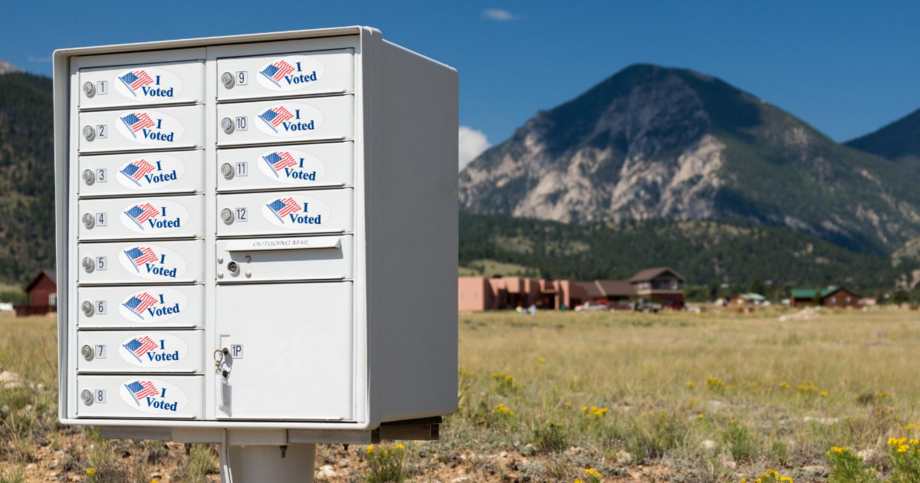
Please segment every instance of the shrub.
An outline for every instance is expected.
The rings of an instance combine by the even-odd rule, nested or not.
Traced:
[[[724,431],[722,437],[732,456],[735,461],[741,462],[750,460],[754,455],[756,447],[756,443],[755,439],[747,427],[732,420],[729,425]]]
[[[903,438],[897,439],[892,437],[888,442],[888,444],[891,468],[890,483],[915,483],[920,481],[920,440]]]
[[[555,423],[550,423],[543,428],[534,429],[533,434],[533,442],[534,446],[544,451],[550,452],[563,451],[567,446],[565,434],[563,427]]]
[[[828,483],[872,483],[878,480],[872,472],[864,467],[862,458],[851,452],[848,448],[833,447],[827,453],[830,470]]]
[[[407,472],[404,464],[405,460],[405,448],[402,444],[398,444],[391,448],[381,446],[377,448],[371,445],[367,446],[366,451],[366,464],[365,481],[368,483],[401,483],[407,478]]]

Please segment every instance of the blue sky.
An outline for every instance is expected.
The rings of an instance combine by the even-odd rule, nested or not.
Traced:
[[[920,108],[920,2],[780,1],[593,1],[471,1],[459,2],[413,1],[394,2],[328,1],[269,2],[265,0],[109,2],[31,0],[5,3],[0,21],[0,57],[26,70],[51,75],[50,53],[57,48],[361,24],[379,28],[388,39],[453,66],[460,72],[460,124],[471,128],[467,133],[468,150],[474,151],[490,143],[501,142],[534,113],[568,100],[628,65],[639,62],[690,68],[721,78],[795,114],[839,141],[862,135]]]

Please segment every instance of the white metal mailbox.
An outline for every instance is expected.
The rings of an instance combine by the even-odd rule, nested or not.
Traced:
[[[123,196],[132,196],[174,193],[197,193],[203,191],[204,181],[204,150],[193,151],[155,152],[128,154],[84,156],[79,157],[80,180],[78,189],[80,197]]]
[[[218,100],[226,100],[269,97],[343,94],[354,90],[354,49],[341,49],[339,50],[280,53],[252,57],[226,58],[218,60],[217,70],[221,75],[217,89]],[[310,48],[307,42],[304,47]]]
[[[212,431],[232,431],[226,444],[278,430],[271,442],[364,442],[389,425],[421,424],[457,410],[456,278],[457,248],[457,75],[454,69],[383,40],[379,31],[364,27],[339,28],[64,50],[55,52],[55,142],[61,421],[69,424],[166,429],[188,442],[214,442]]]
[[[80,285],[98,284],[119,284],[193,282],[203,281],[204,275],[204,240],[176,241],[102,243],[83,243],[78,246],[76,277]]]
[[[204,287],[200,285],[152,285],[150,286],[109,286],[81,287],[77,289],[76,301],[79,306],[77,322],[78,329],[106,329],[146,327],[159,329],[166,328],[189,328],[202,327],[204,319]]]
[[[204,61],[191,61],[171,63],[119,66],[83,69],[79,73],[80,94],[78,103],[83,109],[108,108],[123,106],[152,105],[201,102],[204,98]]]
[[[219,150],[218,157],[219,175],[217,181],[217,192],[264,190],[283,190],[353,186],[354,142],[347,142],[275,146]]]
[[[88,111],[79,113],[79,152],[84,153],[162,149],[193,148],[204,145],[204,106],[197,105],[182,107],[157,107],[153,108],[141,107],[127,110],[107,111]]]

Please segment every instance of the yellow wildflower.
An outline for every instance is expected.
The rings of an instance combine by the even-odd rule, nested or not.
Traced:
[[[570,402],[566,402],[565,404],[567,408],[571,408],[572,407],[572,403]]]
[[[543,363],[545,362],[545,358],[543,357],[539,357],[538,362]]]
[[[585,469],[585,473],[598,478],[602,477],[602,476],[596,469],[592,468]]]
[[[406,447],[402,444],[398,444],[394,447],[399,450],[404,450],[405,448]]]
[[[93,476],[97,474],[97,470],[94,468],[90,468],[85,471],[85,473],[88,475]]]
[[[366,448],[366,452],[369,454],[373,454],[374,452],[374,448],[372,445],[368,445]]]
[[[828,393],[825,391],[823,391],[819,394],[823,397],[828,397]]]
[[[693,388],[694,386],[695,385],[693,381],[688,381],[686,384],[687,387],[689,388]]]

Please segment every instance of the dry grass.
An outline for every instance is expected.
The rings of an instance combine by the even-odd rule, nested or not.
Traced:
[[[713,313],[541,313],[530,317],[511,312],[460,314],[460,412],[445,419],[441,443],[406,445],[407,477],[413,481],[449,481],[465,477],[473,481],[592,481],[586,469],[595,468],[603,481],[737,482],[773,468],[798,482],[849,481],[827,479],[834,466],[826,451],[835,446],[864,452],[865,475],[888,481],[897,467],[889,456],[888,438],[918,437],[919,431],[906,426],[920,423],[920,382],[916,369],[920,324],[917,311],[880,309],[868,311],[824,311],[819,319],[780,322],[776,311],[746,315]],[[179,444],[101,441],[93,429],[65,428],[56,424],[56,347],[54,321],[48,318],[16,319],[0,318],[0,365],[21,375],[21,386],[0,389],[0,408],[8,406],[0,424],[0,482],[86,479],[92,481],[214,481],[214,449],[197,445],[188,458]],[[333,467],[332,481],[362,481],[367,476],[365,448],[320,447],[316,464]],[[920,481],[920,476],[908,472],[906,478],[890,481]]]

